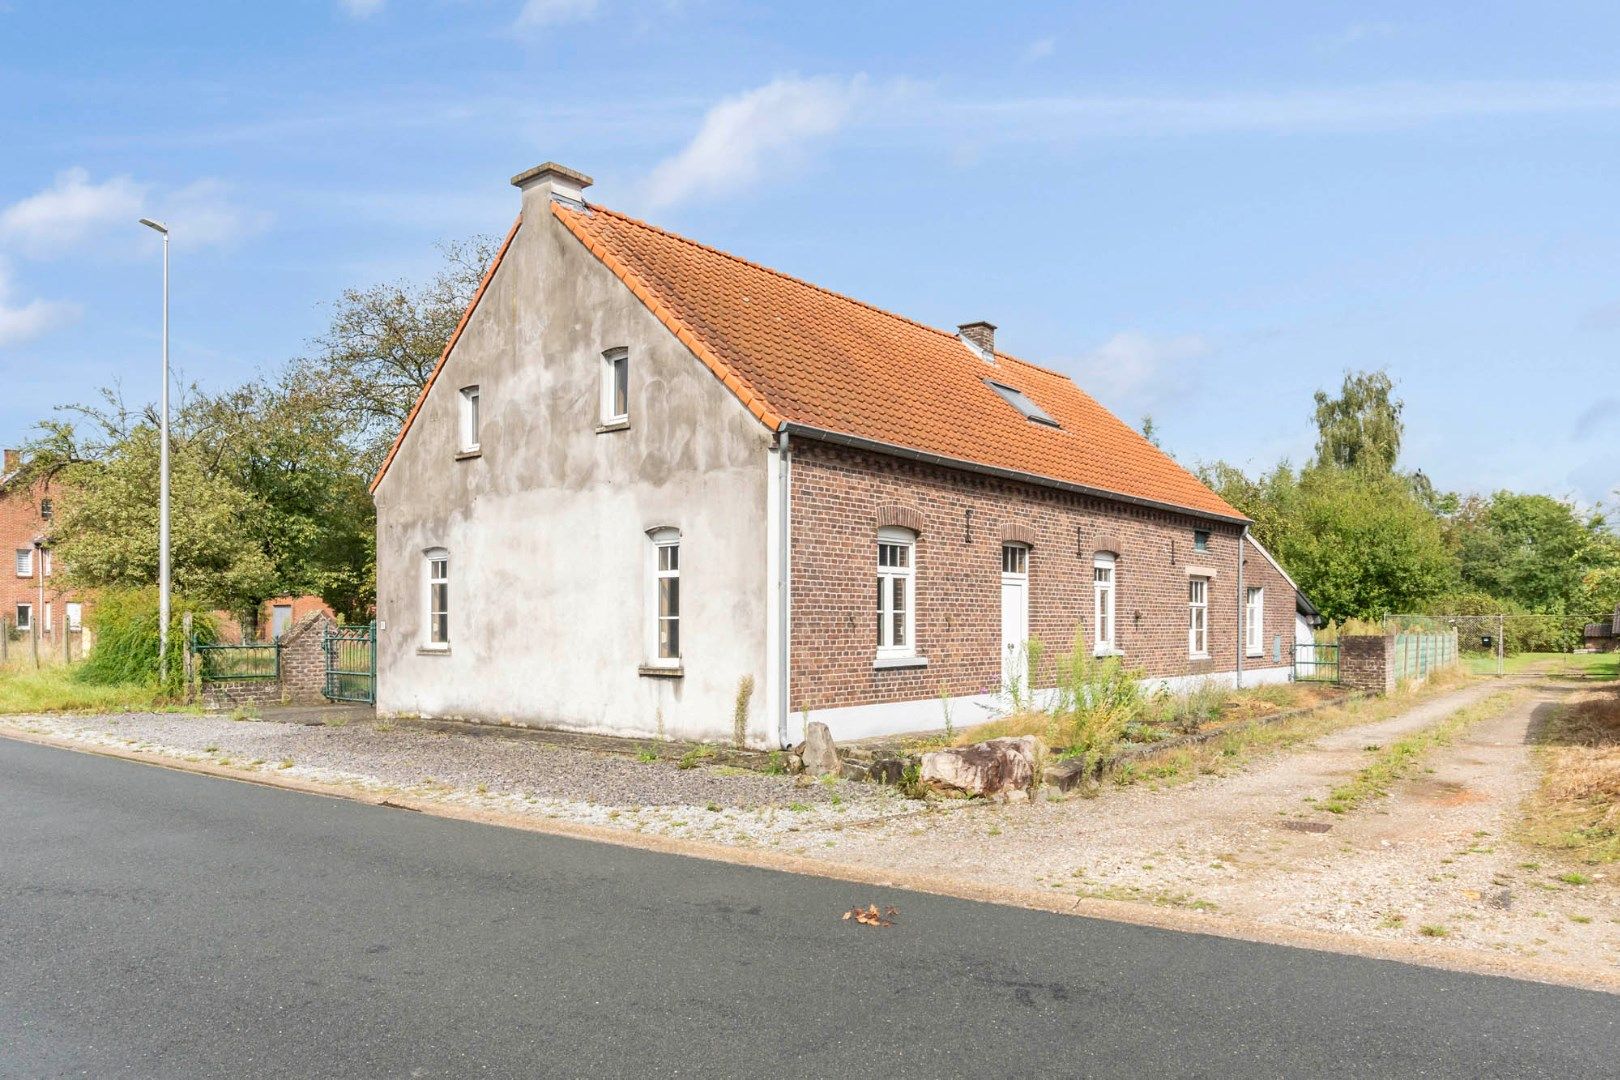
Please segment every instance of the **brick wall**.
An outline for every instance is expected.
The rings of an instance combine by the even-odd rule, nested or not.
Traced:
[[[1130,666],[1164,677],[1232,672],[1237,662],[1237,526],[805,440],[794,444],[791,472],[791,709],[816,709],[994,692],[1001,677],[1001,549],[1005,539],[1029,543],[1030,631],[1055,653],[1069,649],[1080,624],[1091,642],[1093,559],[1098,549],[1116,552],[1116,640]],[[876,671],[876,530],[891,523],[916,529],[916,643],[926,667]],[[1281,634],[1285,649],[1293,637],[1294,598],[1285,581],[1252,550],[1245,567],[1249,582],[1266,586],[1264,657],[1245,666],[1272,666],[1272,641]],[[1209,589],[1209,660],[1188,657],[1188,566],[1215,570]],[[1207,552],[1194,552],[1194,530],[1210,531]]]
[[[34,577],[21,578],[16,575],[15,550],[32,547],[35,539],[49,534],[50,524],[41,515],[41,500],[51,499],[59,515],[62,505],[61,486],[41,481],[29,488],[13,483],[0,488],[0,620],[11,626],[16,619],[16,604],[31,604],[41,631],[41,651],[60,657],[67,602],[84,602],[83,616],[88,619],[90,605],[81,595],[63,587],[60,567],[52,566],[52,575],[45,577],[44,603],[50,610],[51,632],[43,633],[45,618],[39,599],[39,565],[34,566]],[[11,647],[14,656],[19,645],[25,650],[31,648],[26,637]],[[37,565],[39,558],[37,551],[34,557]]]
[[[281,640],[279,679],[227,680],[205,682],[202,687],[203,702],[210,708],[232,708],[242,705],[301,704],[317,704],[324,701],[325,664],[324,641],[325,631],[335,624],[323,611],[317,611],[296,624]]]
[[[1348,689],[1386,695],[1395,688],[1394,635],[1342,635],[1339,640],[1339,661],[1340,683]]]

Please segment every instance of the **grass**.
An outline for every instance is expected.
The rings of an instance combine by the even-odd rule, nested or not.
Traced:
[[[1525,674],[1574,675],[1602,679],[1620,679],[1620,653],[1583,653],[1524,652],[1505,656],[1503,664],[1504,674]],[[1496,656],[1481,653],[1469,652],[1462,656],[1466,668],[1473,674],[1497,674]]]
[[[37,668],[12,666],[0,670],[0,715],[57,712],[104,712],[128,710],[148,710],[161,707],[162,698],[155,686],[147,684],[99,685],[81,682],[73,676],[73,669],[62,665]]]
[[[1332,790],[1326,798],[1317,802],[1318,808],[1337,814],[1347,813],[1371,799],[1386,796],[1393,785],[1416,770],[1429,752],[1438,747],[1450,744],[1463,731],[1482,720],[1501,714],[1520,694],[1510,691],[1495,694],[1478,703],[1455,711],[1437,723],[1405,737],[1377,751],[1374,760],[1360,770],[1347,782]]]
[[[1519,834],[1521,839],[1534,846],[1564,853],[1590,865],[1620,862],[1620,688],[1606,687],[1577,694],[1553,713],[1549,721],[1537,732],[1542,776],[1538,790],[1527,801]],[[1560,878],[1571,884],[1583,883],[1568,880],[1586,875],[1572,874]]]

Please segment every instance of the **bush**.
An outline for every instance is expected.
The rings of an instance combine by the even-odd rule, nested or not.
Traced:
[[[132,590],[106,590],[99,595],[89,617],[95,645],[74,675],[86,683],[104,685],[157,684],[159,643],[158,594],[155,588]],[[194,637],[205,643],[217,640],[217,630],[212,614],[193,600],[172,596],[165,691],[178,692],[182,687],[186,646],[183,630],[183,615],[192,612]]]

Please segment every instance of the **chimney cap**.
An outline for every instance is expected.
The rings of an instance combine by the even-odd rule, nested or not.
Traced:
[[[965,332],[971,328],[983,328],[993,332],[997,329],[997,325],[984,320],[978,320],[957,325],[960,332]]]
[[[523,188],[537,181],[542,181],[554,176],[567,181],[571,186],[581,189],[591,186],[595,181],[589,176],[555,162],[548,161],[518,174],[512,177],[511,182],[516,187]]]

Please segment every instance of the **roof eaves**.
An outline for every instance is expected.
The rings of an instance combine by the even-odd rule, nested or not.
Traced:
[[[955,458],[905,446],[786,420],[780,428],[791,435],[893,455],[951,468],[1014,480],[1035,485],[1237,525],[1253,524],[1249,518],[1221,514],[1210,510],[1141,497],[965,459]]]
[[[374,494],[395,457],[431,389],[472,316],[522,224],[522,215],[519,214],[485,273],[475,293],[443,350],[440,357],[421,390],[415,403],[407,416],[388,453],[368,488]]]
[[[698,334],[663,303],[630,268],[603,244],[592,237],[565,214],[559,205],[552,204],[553,215],[647,307],[659,321],[715,375],[763,425],[772,430],[779,430],[785,421],[760,392],[718,356]]]

